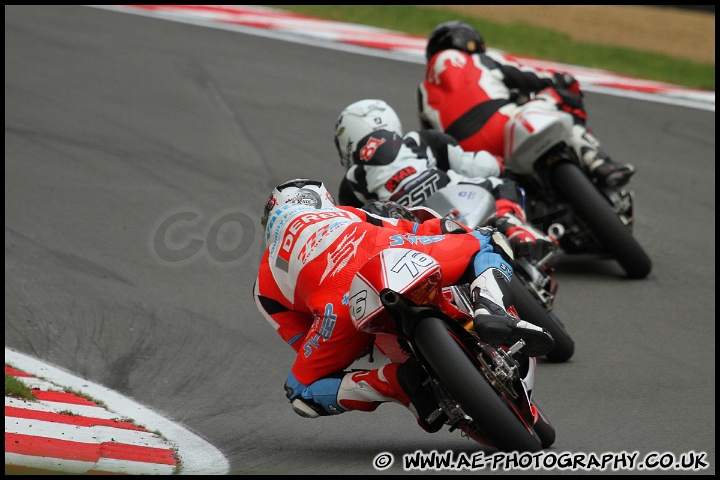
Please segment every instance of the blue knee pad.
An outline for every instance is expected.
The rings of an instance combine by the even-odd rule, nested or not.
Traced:
[[[341,372],[335,375],[329,376],[316,381],[308,386],[298,382],[291,370],[285,384],[286,397],[291,401],[297,398],[301,398],[304,402],[319,414],[323,416],[340,414],[346,411],[344,408],[340,407],[337,401],[337,395],[339,391],[341,382],[346,372]]]
[[[491,235],[478,230],[470,232],[478,241],[480,245],[480,250],[475,256],[473,262],[474,274],[478,276],[488,269],[492,268],[496,269],[504,274],[508,282],[511,282],[513,271],[511,264],[500,254],[495,252],[495,246]]]

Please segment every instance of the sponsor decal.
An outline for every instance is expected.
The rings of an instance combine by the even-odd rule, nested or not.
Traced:
[[[323,211],[318,211],[312,210],[307,213],[302,214],[291,219],[283,235],[278,254],[278,259],[276,264],[280,269],[284,266],[283,270],[288,272],[287,267],[289,263],[291,253],[297,242],[303,230],[309,225],[317,221],[330,219],[339,217],[342,218],[350,218],[349,214],[341,210]]]
[[[292,203],[297,203],[314,207],[316,209],[320,209],[322,206],[322,200],[319,194],[312,190],[303,188],[298,191]]]
[[[386,182],[385,187],[388,191],[392,193],[398,186],[402,181],[412,175],[417,173],[417,170],[413,167],[406,167],[399,171],[390,179]]]
[[[327,258],[327,266],[320,280],[320,285],[328,275],[334,276],[339,271],[344,268],[352,257],[356,254],[358,246],[363,239],[367,232],[363,232],[361,236],[355,239],[350,238],[357,232],[357,227],[355,227],[352,232],[344,237],[333,252],[328,253]]]
[[[340,227],[346,225],[346,221],[338,221],[340,222],[335,222],[329,225],[324,226],[317,231],[313,233],[303,246],[297,257],[303,264],[306,263],[308,258],[323,241],[323,239],[330,235],[334,231]]]
[[[415,186],[415,181],[411,182],[413,184],[408,191],[401,193],[395,201],[399,204],[408,207],[423,204],[425,200],[438,190],[442,185],[441,183],[444,178],[437,172],[434,172]]]
[[[370,137],[365,145],[361,148],[359,152],[359,156],[360,160],[365,162],[370,161],[375,154],[377,150],[382,144],[386,142],[386,139],[382,138],[379,139],[374,137]]]
[[[311,337],[303,346],[304,357],[309,357],[312,353],[313,349],[317,349],[319,346],[320,340],[328,340],[331,336],[337,320],[337,316],[334,312],[333,304],[331,303],[326,304],[324,314],[321,318],[319,332]]]
[[[390,238],[391,241],[390,246],[394,247],[401,246],[407,242],[412,245],[416,245],[420,244],[425,245],[442,241],[445,236],[443,235],[423,236],[419,236],[405,233],[407,234],[399,234],[391,235]]]

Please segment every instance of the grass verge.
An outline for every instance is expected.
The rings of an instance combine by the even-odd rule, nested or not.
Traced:
[[[373,26],[426,37],[438,23],[456,19],[464,21],[472,25],[481,32],[488,46],[516,55],[532,57],[567,64],[600,69],[622,75],[663,82],[686,87],[715,91],[715,65],[696,62],[644,51],[573,41],[567,35],[551,30],[522,23],[500,24],[481,18],[459,14],[453,11],[417,6],[340,5],[332,6],[308,5],[274,5],[274,7],[300,14],[318,18]]]

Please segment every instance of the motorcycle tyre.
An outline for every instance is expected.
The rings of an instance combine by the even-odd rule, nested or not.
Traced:
[[[428,317],[421,320],[415,331],[415,343],[419,351],[426,360],[452,397],[459,403],[464,411],[499,451],[536,452],[542,450],[542,442],[531,426],[515,411],[511,403],[505,399],[489,384],[472,359],[473,355],[466,350],[449,325],[442,320],[434,317]]]
[[[548,448],[552,446],[556,439],[556,433],[555,429],[549,421],[547,420],[542,412],[536,404],[533,404],[538,411],[538,418],[533,427],[538,436],[541,440],[543,448]]]
[[[543,328],[548,331],[555,341],[554,348],[544,357],[549,361],[555,363],[560,363],[568,361],[574,354],[575,346],[574,341],[559,318],[552,312],[548,312],[545,308],[519,277],[518,275],[513,275],[511,286],[514,299],[513,303],[521,319]]]
[[[613,256],[620,264],[631,279],[644,279],[650,272],[652,268],[652,262],[647,254],[612,208],[609,202],[580,168],[575,163],[563,162],[555,165],[552,172],[552,179],[555,189],[566,199],[599,241]]]

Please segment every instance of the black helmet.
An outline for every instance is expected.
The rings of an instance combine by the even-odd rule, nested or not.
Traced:
[[[480,53],[484,53],[486,49],[483,38],[475,28],[465,22],[457,21],[449,21],[439,25],[431,32],[426,49],[426,60],[428,61],[438,52],[449,49],[455,49],[460,50],[469,54]]]
[[[387,200],[379,200],[367,204],[362,207],[362,209],[368,212],[385,218],[410,220],[408,221],[419,222],[418,218],[407,208],[393,201]]]

